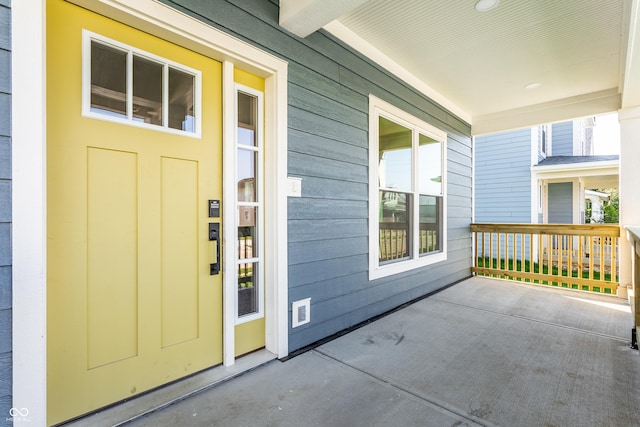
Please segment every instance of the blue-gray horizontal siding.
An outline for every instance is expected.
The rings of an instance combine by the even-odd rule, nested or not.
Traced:
[[[530,223],[532,206],[531,195],[531,149],[533,142],[529,128],[484,136],[476,138],[475,153],[475,222],[514,223]]]
[[[311,323],[289,331],[289,350],[293,351],[338,332],[469,275],[471,259],[469,225],[471,218],[471,142],[469,125],[328,34],[320,30],[302,40],[278,26],[278,4],[264,0],[178,0],[164,0],[167,4],[288,61],[288,175],[302,177],[302,197],[288,200],[289,302],[311,297]],[[370,93],[448,132],[448,261],[373,282],[368,280],[368,244],[369,240],[368,195],[369,170],[368,111]]]
[[[12,276],[11,267],[12,263],[11,248],[11,179],[12,175],[11,164],[11,9],[9,0],[0,0],[0,425],[13,425],[9,413],[12,404],[12,321]]]
[[[547,155],[560,156],[574,156],[573,137],[573,121],[567,121],[569,122],[556,123],[552,125],[552,130],[551,134],[552,138],[551,153]]]

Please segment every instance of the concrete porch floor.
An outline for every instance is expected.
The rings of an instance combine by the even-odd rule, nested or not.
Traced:
[[[484,278],[472,278],[285,362],[273,361],[161,410],[129,422],[128,426],[530,426],[640,426],[640,352],[630,349],[631,317],[626,300]]]

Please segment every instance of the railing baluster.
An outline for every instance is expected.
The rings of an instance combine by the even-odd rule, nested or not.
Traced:
[[[526,267],[526,262],[525,241],[525,234],[521,232],[520,236],[521,240],[521,247],[520,251],[521,257],[520,271],[524,272],[525,271],[526,271],[525,265]]]
[[[568,278],[567,283],[567,287],[570,288],[572,287],[572,277],[573,255],[573,236],[567,236],[568,238],[568,243],[567,270],[567,274]]]
[[[474,251],[473,256],[474,254],[473,264],[475,267],[479,267],[479,261],[478,254],[479,244],[478,240],[479,236],[479,232],[475,232],[471,235],[473,235],[474,243]]]
[[[486,245],[485,240],[486,232],[483,232],[481,233],[482,237],[482,246],[481,244],[482,250],[482,266],[486,268],[485,256],[486,252]]]
[[[583,277],[584,256],[584,252],[583,250],[585,243],[584,244],[585,238],[585,236],[579,236],[580,243],[579,248],[579,255],[578,274],[578,278],[582,279]],[[581,289],[579,282],[578,284],[578,289]]]
[[[598,240],[600,240],[600,262],[599,271],[600,269],[599,279],[604,282],[605,278],[606,265],[605,262],[605,238],[602,237]],[[600,287],[600,291],[602,292],[603,291],[602,287]]]
[[[501,234],[503,233],[498,232],[497,235],[497,243],[498,247],[497,248],[498,252],[498,256],[497,260],[498,264],[498,268],[501,272],[503,270],[501,252],[502,245]],[[502,277],[501,275],[498,277]]]
[[[493,259],[494,261],[493,254],[493,237],[494,233],[492,232],[489,233],[490,238],[489,239],[489,251],[491,254],[491,261],[490,259],[491,264],[491,268],[495,268],[493,266]]]
[[[616,250],[618,246],[619,239],[616,237],[612,237],[611,242],[612,240],[611,261],[611,270],[610,279],[612,286],[611,292],[616,294],[617,288],[613,290],[613,284],[618,283],[617,262],[616,264],[617,258],[617,252]]]
[[[534,268],[533,251],[533,235],[531,232],[529,235],[529,270],[530,272],[534,272]]]
[[[555,235],[548,234],[548,241],[547,250],[548,254],[547,269],[547,274],[548,276],[552,276],[553,263],[553,238]],[[551,285],[553,281],[551,281],[547,284]]]
[[[590,253],[589,260],[589,278],[590,280],[594,280],[594,249],[593,236],[589,236],[589,249]],[[590,285],[587,290],[591,290],[591,289]]]
[[[518,240],[518,235],[516,232],[512,233],[513,238],[512,239],[512,252],[511,256],[512,266],[512,271],[516,272],[517,270],[518,272],[517,262]]]
[[[509,233],[505,233],[505,256],[504,254],[505,259],[504,270],[507,271],[509,270],[509,264],[508,260],[509,254]]]

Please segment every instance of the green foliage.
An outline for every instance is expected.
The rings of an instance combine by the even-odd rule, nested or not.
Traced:
[[[617,189],[610,189],[611,199],[603,206],[604,214],[604,222],[610,224],[619,224],[619,194]]]

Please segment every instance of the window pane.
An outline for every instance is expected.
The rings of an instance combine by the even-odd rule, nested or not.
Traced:
[[[253,258],[259,256],[258,251],[258,243],[256,237],[256,229],[257,207],[241,206],[238,209],[239,216],[238,239],[238,260]]]
[[[127,52],[123,51],[92,41],[91,44],[91,111],[122,118],[126,118],[126,64]]]
[[[162,81],[163,65],[138,56],[134,55],[133,62],[133,111],[132,113],[134,120],[155,125],[162,125],[162,97],[163,85]]]
[[[237,163],[238,185],[238,202],[253,202],[257,201],[256,194],[256,187],[255,183],[257,160],[257,154],[254,150],[239,149],[238,152]]]
[[[250,314],[259,312],[258,302],[259,298],[258,291],[257,275],[258,267],[257,263],[242,263],[238,265],[238,297],[237,301],[238,305],[238,317]]]
[[[379,187],[384,188],[408,192],[413,190],[412,181],[412,131],[383,117],[379,117],[379,164],[378,173]]]
[[[379,221],[379,259],[380,263],[394,260],[404,259],[410,256],[411,252],[411,236],[412,236],[410,224],[411,214],[411,195],[403,193],[380,190],[379,193],[380,214]]]
[[[240,127],[237,129],[238,139],[238,144],[241,145],[255,146],[255,131],[250,129]]]
[[[256,133],[257,105],[257,97],[240,92],[238,92],[238,144],[242,145],[257,146]]]
[[[419,215],[420,219],[419,224],[419,254],[424,254],[441,251],[442,245],[442,197],[420,195]]]
[[[442,194],[442,144],[441,142],[420,134],[419,139],[419,192],[437,195]]]
[[[169,127],[175,129],[191,132],[195,132],[194,92],[195,82],[195,76],[169,67]]]

